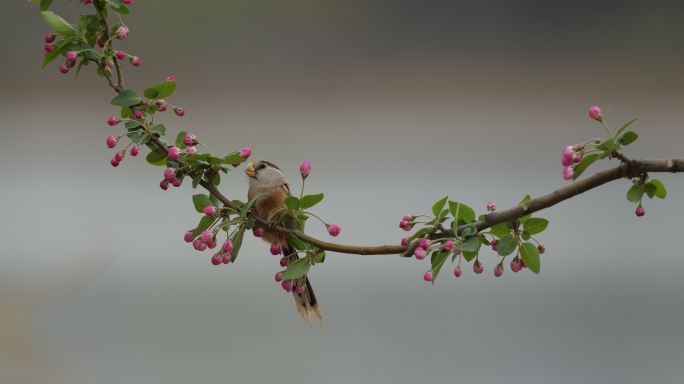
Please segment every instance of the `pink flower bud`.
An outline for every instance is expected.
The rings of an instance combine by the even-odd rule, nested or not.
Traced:
[[[635,214],[637,217],[641,217],[645,215],[645,210],[643,207],[641,203],[636,207]]]
[[[419,240],[418,247],[422,248],[426,250],[429,249],[430,244],[430,240],[426,238],[422,238],[420,239]]]
[[[188,243],[192,243],[194,240],[195,239],[193,233],[194,233],[194,229],[191,229],[187,231],[184,236],[184,241]]]
[[[494,273],[495,277],[499,277],[503,275],[504,270],[503,266],[501,264],[497,264],[497,265],[494,270]]]
[[[570,157],[574,154],[574,150],[572,146],[565,146],[563,149],[562,157]]]
[[[473,266],[473,269],[474,273],[478,274],[482,274],[484,271],[484,266],[478,261],[476,261]]]
[[[169,82],[176,82],[176,77],[173,75],[169,75],[166,77],[166,81]]]
[[[197,147],[195,146],[189,146],[185,149],[185,153],[189,155],[193,155],[197,153]]]
[[[282,276],[283,272],[277,272],[275,275],[275,281],[277,282],[281,282],[282,280]]]
[[[54,49],[54,47],[52,43],[47,43],[44,45],[44,49],[45,53],[49,53],[53,51]]]
[[[158,104],[159,111],[161,112],[165,112],[167,110],[168,104],[168,103],[164,101],[160,101]]]
[[[114,159],[119,162],[121,162],[125,157],[125,152],[123,149],[115,154]]]
[[[143,114],[142,111],[138,110],[136,110],[134,114],[137,119],[141,119],[143,118]]]
[[[521,260],[517,257],[511,260],[511,262],[510,267],[512,272],[516,273],[522,270],[522,265]]]
[[[200,240],[204,243],[208,243],[212,241],[214,235],[213,231],[209,230],[205,230],[201,233],[200,238]]]
[[[44,37],[45,44],[46,43],[51,43],[55,40],[56,36],[55,34],[46,34]]]
[[[445,251],[451,252],[453,249],[455,244],[454,244],[453,240],[448,240],[444,243],[443,247]]]
[[[242,147],[239,152],[239,156],[244,159],[250,158],[252,151],[250,147]]]
[[[130,61],[133,66],[138,67],[141,65],[141,60],[139,56],[135,56],[131,57]]]
[[[167,181],[172,182],[176,179],[176,170],[173,168],[169,167],[164,170],[164,177]]]
[[[126,5],[131,5],[133,4],[133,0],[122,0],[122,3]]]
[[[63,74],[65,74],[69,72],[69,68],[64,64],[63,64],[59,66],[59,71]]]
[[[182,183],[182,180],[180,179],[175,179],[175,180],[171,182],[171,183],[173,187],[177,188],[181,187]]]
[[[405,231],[409,231],[411,230],[411,226],[409,222],[405,221],[402,220],[399,225],[400,228]]]
[[[122,60],[126,57],[126,53],[122,50],[119,50],[115,52],[115,55],[117,59]]]
[[[215,206],[211,205],[208,205],[203,208],[203,213],[208,216],[213,216],[216,214],[217,210]]]
[[[331,236],[336,237],[341,233],[341,228],[339,225],[331,223],[326,225],[328,232]]]
[[[222,262],[222,255],[221,255],[217,253],[217,254],[212,255],[211,260],[211,264],[215,266],[217,266],[221,264]]]
[[[295,292],[299,295],[303,294],[304,290],[305,290],[304,286],[298,284],[295,289]]]
[[[169,188],[169,184],[168,180],[165,179],[161,181],[159,185],[162,190],[167,191]]]
[[[233,250],[234,246],[232,241],[230,240],[226,240],[222,246],[222,252],[225,253],[229,253]]]
[[[281,267],[287,267],[289,263],[288,259],[284,257],[280,259],[279,263]]]
[[[83,4],[86,5],[92,4],[93,0],[83,0]]]
[[[574,164],[581,162],[582,158],[582,156],[578,153],[574,153],[571,158],[571,162]]]
[[[191,146],[196,144],[196,135],[193,133],[187,133],[183,138],[184,145]]]
[[[116,37],[121,40],[125,39],[129,36],[130,30],[128,27],[124,26],[119,26],[119,27],[116,31]]]
[[[562,173],[564,181],[565,180],[572,180],[572,179],[574,175],[574,169],[570,166],[565,166]]]
[[[229,254],[225,254],[222,260],[223,264],[228,264],[232,262],[231,255]]]
[[[181,153],[181,152],[180,148],[174,146],[167,149],[167,153],[168,157],[172,160],[178,160]]]
[[[255,237],[259,237],[259,238],[263,236],[264,230],[260,227],[255,227],[257,226],[253,227],[253,234]]]
[[[65,56],[68,61],[76,61],[78,56],[78,52],[74,51],[68,51]]]
[[[311,162],[308,160],[304,160],[301,164],[299,170],[300,168],[300,173],[303,178],[306,179],[309,175],[311,172]]]
[[[487,202],[486,206],[486,210],[490,212],[494,212],[496,210],[496,206],[495,202],[490,200],[490,201]]]
[[[460,266],[458,266],[454,269],[453,273],[456,278],[458,278],[462,275],[462,271]]]
[[[112,158],[110,162],[110,164],[114,167],[118,167],[120,165],[120,161],[118,161],[114,158]]]
[[[409,222],[411,222],[413,220],[413,216],[409,215],[404,215],[402,219],[402,221]]]
[[[424,248],[418,247],[414,250],[414,257],[415,255],[416,259],[421,260],[425,259],[427,252]]]
[[[115,136],[111,135],[106,138],[106,143],[107,147],[111,149],[115,147],[117,147],[116,146],[118,142],[118,138]]]
[[[409,239],[406,237],[405,237],[401,239],[401,245],[405,247],[408,246],[409,243]]]
[[[109,126],[113,126],[119,124],[121,121],[118,117],[114,116],[112,116],[107,119],[107,123]]]
[[[282,281],[281,283],[281,287],[287,292],[289,293],[292,292],[292,284],[288,281]]]
[[[590,106],[588,110],[589,117],[592,119],[600,122],[603,121],[603,118],[601,109],[597,106]]]
[[[140,149],[139,145],[136,144],[131,147],[130,152],[131,156],[136,157],[139,153]]]
[[[184,116],[186,112],[184,107],[174,107],[174,112],[177,116],[182,117]]]
[[[492,251],[497,252],[498,250],[498,245],[499,241],[497,240],[493,240],[490,244]]]
[[[432,271],[428,271],[423,275],[423,279],[428,282],[431,282],[433,279]]]
[[[104,41],[100,39],[98,39],[97,42],[98,47],[103,48],[104,48],[105,44],[105,41]]]
[[[280,245],[274,244],[272,244],[270,248],[270,253],[273,255],[279,255],[282,253],[282,249]]]
[[[217,245],[216,241],[217,240],[213,238],[208,242],[206,243],[208,248],[211,249],[215,249]]]
[[[199,239],[194,240],[192,244],[194,249],[201,252],[205,250],[206,250],[207,246],[202,240],[198,238]]]
[[[561,158],[561,162],[564,167],[571,166],[573,163],[573,155],[569,155],[571,156],[564,156]]]

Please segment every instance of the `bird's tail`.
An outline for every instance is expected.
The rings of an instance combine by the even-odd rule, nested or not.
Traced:
[[[296,280],[295,287],[298,286],[304,288],[299,290],[293,289],[293,293],[296,309],[302,319],[310,323],[313,319],[317,319],[320,324],[323,325],[324,320],[319,308],[318,302],[313,290],[311,283],[307,276]],[[283,254],[287,257],[290,264],[298,259],[297,253],[288,248],[283,248]]]

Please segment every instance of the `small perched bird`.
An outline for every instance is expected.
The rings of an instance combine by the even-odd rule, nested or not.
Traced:
[[[291,193],[290,187],[286,177],[279,168],[272,163],[264,160],[260,160],[248,163],[245,172],[249,180],[248,200],[259,196],[253,207],[252,212],[255,219],[255,225],[263,230],[262,238],[270,244],[280,246],[283,252],[284,258],[288,261],[288,265],[295,261],[299,258],[295,249],[289,245],[287,233],[276,231],[273,227],[280,222],[282,215],[288,211],[284,201]],[[292,290],[297,311],[302,318],[309,323],[314,315],[322,325],[323,319],[318,306],[317,300],[308,277],[305,277],[298,282],[300,289]]]

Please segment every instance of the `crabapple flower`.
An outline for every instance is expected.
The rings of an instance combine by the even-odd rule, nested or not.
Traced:
[[[65,56],[68,61],[76,61],[78,56],[78,52],[74,51],[68,51]]]
[[[211,205],[208,205],[203,208],[203,213],[208,216],[213,216],[216,214],[217,210],[215,206]]]
[[[281,282],[283,280],[282,277],[283,272],[277,272],[275,275],[275,281],[277,282]]]
[[[45,44],[46,43],[51,43],[55,40],[56,36],[55,34],[46,34],[44,37]]]
[[[281,286],[285,291],[289,293],[292,292],[292,285],[289,281],[285,280],[283,282],[282,280]]]
[[[112,116],[107,119],[107,123],[109,126],[113,126],[119,124],[121,121],[118,117],[114,116]]]
[[[591,119],[601,122],[603,121],[602,110],[597,106],[590,106],[588,110],[588,114]]]
[[[213,231],[209,230],[206,230],[202,232],[200,236],[200,240],[205,243],[210,243],[212,240],[214,235]]]
[[[454,244],[453,240],[448,240],[444,243],[443,247],[445,251],[451,252],[453,249],[455,244]]]
[[[135,144],[137,145],[133,145],[133,146],[130,150],[130,152],[131,156],[136,157],[139,153],[140,149],[139,145]]]
[[[222,252],[225,253],[229,253],[233,250],[234,246],[232,241],[230,240],[226,240],[222,246]]]
[[[176,82],[176,77],[173,75],[168,75],[166,79],[167,82]]]
[[[182,117],[184,116],[186,112],[184,107],[174,107],[174,112],[177,116]]]
[[[111,149],[115,147],[117,147],[116,146],[118,142],[118,138],[115,136],[111,135],[106,138],[106,143],[107,147]]]
[[[119,50],[115,52],[116,59],[123,60],[126,56],[125,52],[123,50]]]
[[[253,235],[256,237],[262,237],[264,232],[264,231],[262,228],[254,226],[252,232],[253,230]]]
[[[183,138],[184,145],[191,146],[196,144],[196,135],[193,133],[187,133]]]
[[[250,147],[242,147],[239,152],[239,156],[244,159],[250,158],[252,151]]]
[[[458,278],[462,275],[462,271],[459,264],[459,266],[456,267],[453,272],[455,277]]]
[[[192,243],[195,239],[193,233],[194,233],[194,229],[191,229],[187,231],[184,236],[184,241],[188,243]]]
[[[494,212],[496,209],[496,204],[495,202],[490,200],[490,201],[487,202],[486,206],[486,210],[490,212]]]
[[[428,271],[423,275],[423,279],[428,282],[431,282],[433,279],[432,271]]]
[[[130,61],[133,66],[138,67],[141,65],[141,60],[139,56],[133,56]]]
[[[301,174],[302,178],[306,179],[308,177],[312,170],[311,163],[309,160],[304,160],[301,164],[299,169]]]
[[[415,255],[416,259],[421,260],[425,259],[427,253],[426,249],[419,247],[417,247],[414,251],[414,257]]]
[[[167,153],[168,157],[172,160],[178,160],[181,153],[181,152],[180,148],[174,146],[167,149]]]
[[[67,65],[63,64],[59,66],[59,71],[63,74],[65,74],[69,72],[69,67]]]
[[[185,151],[186,154],[191,155],[196,154],[197,152],[197,147],[195,146],[188,146]]]
[[[282,248],[281,246],[276,244],[272,244],[270,248],[270,253],[273,255],[278,255],[282,254]]]
[[[503,266],[500,264],[499,264],[495,267],[494,271],[494,275],[497,277],[503,276],[502,275],[504,271]]]
[[[341,230],[341,228],[339,225],[331,223],[326,225],[328,232],[331,236],[336,237],[340,234]]]
[[[637,217],[641,217],[645,215],[645,210],[643,207],[641,203],[636,207],[635,214]]]
[[[564,181],[565,180],[572,180],[572,179],[574,175],[574,168],[570,166],[565,166],[563,169],[562,173]]]
[[[473,269],[474,273],[478,274],[482,274],[484,271],[484,266],[478,261],[476,261],[473,266]]]
[[[128,36],[130,32],[130,30],[128,27],[121,25],[116,31],[116,37],[121,40],[126,39]]]
[[[176,179],[176,170],[173,168],[169,167],[164,170],[164,177],[167,181],[172,182]]]

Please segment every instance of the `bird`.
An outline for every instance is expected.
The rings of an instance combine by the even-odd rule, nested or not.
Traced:
[[[284,258],[288,261],[288,265],[299,259],[297,252],[288,242],[288,234],[275,229],[276,224],[280,223],[281,219],[288,211],[284,200],[291,195],[291,189],[287,179],[283,172],[274,164],[265,160],[257,160],[247,164],[245,173],[248,177],[249,185],[247,196],[250,201],[256,198],[252,209],[255,225],[263,231],[262,239],[271,244],[281,246]],[[308,276],[304,276],[298,283],[304,288],[299,290],[292,290],[296,309],[301,318],[310,323],[315,316],[322,326],[323,319],[318,303]]]

